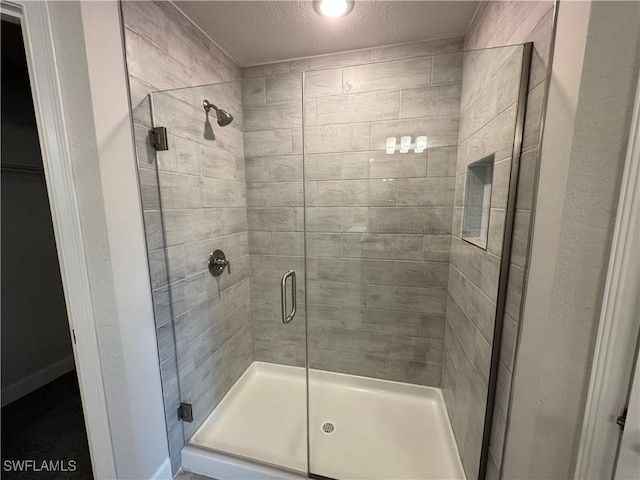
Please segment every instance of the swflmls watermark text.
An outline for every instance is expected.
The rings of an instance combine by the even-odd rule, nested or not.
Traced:
[[[75,472],[77,468],[76,460],[44,460],[22,459],[20,460],[4,460],[2,466],[3,470],[7,472],[13,471],[14,472]]]

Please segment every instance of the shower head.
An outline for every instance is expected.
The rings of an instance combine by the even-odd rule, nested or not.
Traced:
[[[229,125],[233,120],[233,119],[232,115],[225,111],[220,109],[219,108],[216,112],[217,115],[218,125],[222,127]]]
[[[203,106],[204,110],[208,113],[212,109],[214,109],[216,113],[218,125],[222,127],[229,125],[233,120],[233,116],[224,110],[220,109],[205,99],[203,102]]]

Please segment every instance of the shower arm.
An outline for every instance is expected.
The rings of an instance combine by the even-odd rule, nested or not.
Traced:
[[[212,108],[213,109],[217,112],[219,110],[217,106],[211,103],[207,100],[205,98],[202,103],[204,109],[208,114]]]

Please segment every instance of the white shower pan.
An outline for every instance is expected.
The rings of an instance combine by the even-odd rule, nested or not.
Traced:
[[[309,370],[309,437],[310,471],[316,475],[337,479],[391,480],[396,479],[465,479],[464,474],[440,389],[316,370]],[[182,452],[183,465],[185,469],[221,480],[307,478],[307,418],[305,369],[254,361],[195,434]]]

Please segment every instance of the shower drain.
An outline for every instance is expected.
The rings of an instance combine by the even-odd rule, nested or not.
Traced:
[[[333,422],[328,421],[324,423],[323,423],[321,427],[321,430],[324,434],[329,435],[333,434],[335,431],[335,426]]]

